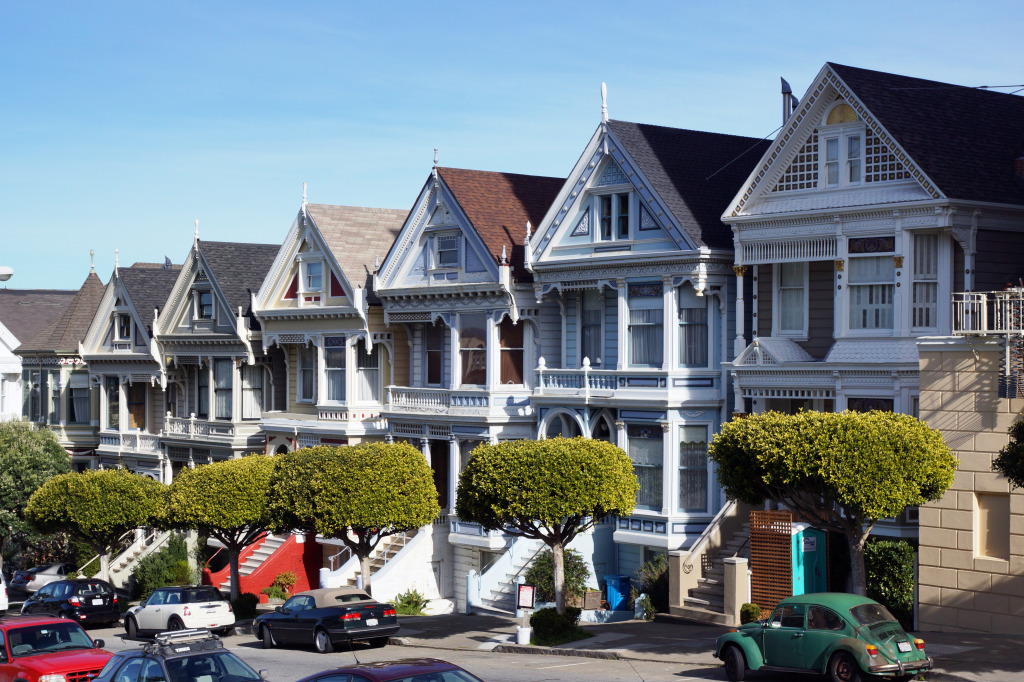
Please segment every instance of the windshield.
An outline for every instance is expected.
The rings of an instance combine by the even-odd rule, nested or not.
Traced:
[[[183,590],[185,597],[185,603],[191,603],[219,601],[224,601],[219,591],[211,586],[206,588],[192,588]]]
[[[234,654],[224,651],[218,651],[183,658],[166,660],[166,665],[170,682],[262,682],[262,678],[257,673]]]
[[[850,612],[857,622],[863,625],[872,625],[877,623],[894,621],[896,620],[888,611],[884,606],[874,603],[868,603],[852,608]]]
[[[392,682],[418,682],[421,680],[427,680],[441,682],[482,682],[480,679],[463,670],[455,670],[423,674],[419,674],[409,677],[397,678]]]
[[[7,632],[12,657],[29,656],[49,652],[73,649],[90,649],[94,647],[93,643],[85,632],[78,624],[68,621],[12,629]]]

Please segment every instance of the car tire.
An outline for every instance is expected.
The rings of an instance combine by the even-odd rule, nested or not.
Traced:
[[[839,652],[830,660],[829,667],[829,674],[831,682],[861,682],[862,678],[862,672],[859,665],[854,657],[850,654],[846,652]]]
[[[264,625],[260,627],[260,635],[262,642],[263,649],[273,649],[276,645],[273,634],[268,626]]]
[[[177,616],[173,616],[168,620],[167,630],[172,631],[182,630],[186,628],[182,620]]]
[[[746,665],[744,656],[741,650],[735,645],[729,645],[723,650],[722,657],[727,677],[731,682],[740,682],[745,679]]]
[[[320,653],[325,654],[333,652],[334,648],[333,644],[326,630],[319,628],[314,632],[314,643],[316,650]]]
[[[125,627],[126,637],[130,638],[136,638],[138,635],[138,630],[137,625],[134,618],[130,617],[125,617]]]
[[[369,640],[370,648],[381,648],[385,646],[389,643],[389,637],[377,637]]]

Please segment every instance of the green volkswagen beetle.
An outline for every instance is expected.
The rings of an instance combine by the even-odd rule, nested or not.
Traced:
[[[856,682],[877,677],[905,681],[933,667],[933,660],[925,654],[923,639],[910,638],[884,606],[863,596],[841,593],[818,593],[789,597],[778,604],[770,619],[746,624],[719,637],[716,644],[715,656],[723,661],[728,678],[733,682],[744,679],[746,671],[758,670],[826,674],[834,682]]]

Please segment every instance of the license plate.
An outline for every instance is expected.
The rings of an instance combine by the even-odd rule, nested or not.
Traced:
[[[375,626],[378,624],[378,620],[375,618],[369,618],[365,621],[367,626]]]
[[[897,645],[899,651],[905,653],[910,652],[912,648],[910,642],[898,642]]]
[[[96,598],[92,599],[92,604],[96,606],[101,605],[103,604],[103,600],[100,598]]]

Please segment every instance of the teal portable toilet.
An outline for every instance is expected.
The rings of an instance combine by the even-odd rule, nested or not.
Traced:
[[[827,591],[826,531],[812,527],[806,523],[792,523],[792,559],[793,595],[797,595]]]

